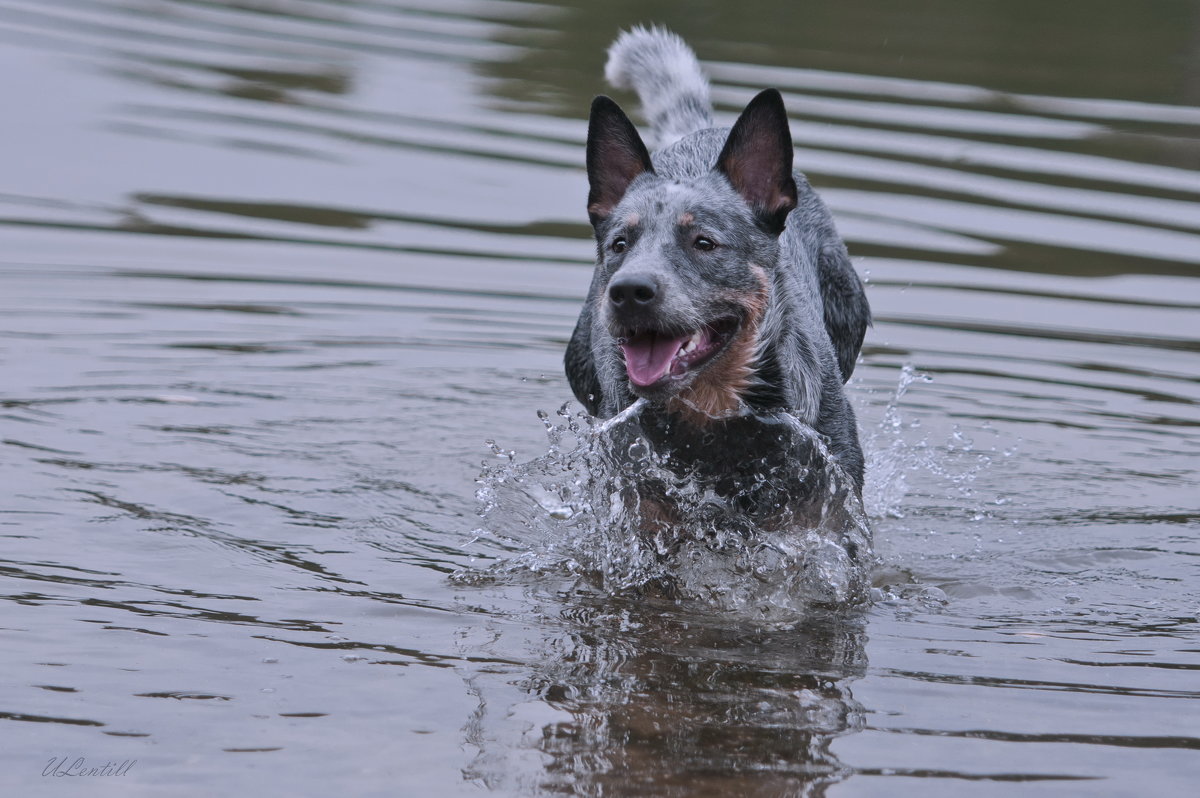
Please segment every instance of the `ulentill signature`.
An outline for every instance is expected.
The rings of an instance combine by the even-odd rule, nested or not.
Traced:
[[[125,760],[119,763],[110,761],[98,766],[89,766],[84,757],[77,757],[73,759],[67,756],[51,758],[42,772],[42,776],[65,777],[106,776],[124,776],[136,764],[137,760]]]

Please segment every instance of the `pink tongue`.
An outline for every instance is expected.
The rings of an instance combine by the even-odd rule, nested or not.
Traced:
[[[627,371],[630,381],[641,387],[649,386],[660,380],[667,372],[673,359],[689,336],[670,338],[654,333],[640,335],[620,345],[625,357]]]

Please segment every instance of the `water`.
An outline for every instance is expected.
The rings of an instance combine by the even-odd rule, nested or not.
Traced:
[[[1200,5],[1194,2],[953,4],[637,4],[288,0],[0,0],[0,145],[5,165],[0,180],[0,533],[3,537],[3,793],[16,795],[423,794],[808,795],[1191,795],[1200,772],[1200,561],[1197,456],[1200,452]],[[864,503],[875,541],[874,602],[829,618],[771,593],[637,591],[565,562],[582,551],[568,502],[531,490],[481,517],[475,494],[495,472],[563,463],[543,425],[570,396],[559,361],[590,275],[582,153],[585,108],[600,84],[603,49],[621,25],[666,21],[693,43],[711,74],[723,123],[763,84],[780,87],[790,110],[799,163],[829,203],[867,285],[877,319],[850,387],[870,461]],[[684,584],[776,585],[783,568],[754,583],[739,552],[695,560]],[[120,776],[43,776],[60,759],[133,764]],[[639,576],[635,561],[599,558],[619,577]]]
[[[867,601],[872,570],[871,531],[852,479],[840,469],[817,432],[789,413],[742,413],[712,420],[710,428],[679,427],[673,417],[641,400],[602,423],[565,404],[559,411],[560,423],[541,413],[549,438],[549,452],[529,463],[517,464],[513,453],[490,443],[501,463],[484,470],[477,495],[485,524],[477,533],[520,552],[516,557],[504,556],[485,569],[470,568],[455,574],[464,584],[524,572],[563,571],[592,581],[608,596],[627,591],[642,598],[648,590],[734,616],[739,622],[790,627],[811,616],[856,609]],[[738,441],[738,449],[724,457],[718,442]]]

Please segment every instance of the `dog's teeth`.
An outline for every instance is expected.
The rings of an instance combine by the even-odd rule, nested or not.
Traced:
[[[693,334],[681,348],[681,354],[687,354],[695,350],[699,344],[701,337],[701,331],[698,331]]]

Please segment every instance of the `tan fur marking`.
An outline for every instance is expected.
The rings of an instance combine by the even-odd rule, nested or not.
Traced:
[[[639,224],[640,220],[640,215],[636,213],[630,213],[625,219],[625,225],[628,227],[635,227]]]
[[[636,516],[638,523],[638,530],[646,542],[652,545],[659,554],[666,554],[677,541],[680,531],[680,523],[672,503],[665,498],[659,499],[641,496],[636,504]]]
[[[694,223],[695,219],[694,215],[692,213],[684,212],[679,218],[678,222],[680,226],[690,226]]]
[[[749,294],[738,294],[730,297],[747,308],[746,318],[734,339],[716,362],[711,364],[682,392],[668,401],[668,409],[680,415],[684,420],[697,426],[703,426],[715,419],[730,415],[741,408],[743,395],[751,385],[756,369],[755,357],[758,346],[758,328],[766,308],[770,282],[765,271],[757,265],[750,266],[759,283],[759,289]]]

